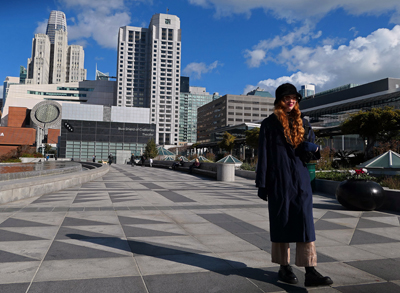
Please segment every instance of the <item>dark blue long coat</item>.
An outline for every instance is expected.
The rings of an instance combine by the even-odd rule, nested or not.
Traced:
[[[313,219],[312,202],[312,191],[308,169],[299,157],[304,152],[315,152],[319,146],[314,144],[315,136],[307,120],[303,118],[303,125],[309,127],[309,131],[307,139],[295,149],[286,140],[283,127],[274,113],[262,122],[260,130],[259,140],[258,159],[256,185],[260,189],[259,192],[266,193],[268,200],[270,227],[270,237],[272,242],[310,242],[315,241],[315,232]]]

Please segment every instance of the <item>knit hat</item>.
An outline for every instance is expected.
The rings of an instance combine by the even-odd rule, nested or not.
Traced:
[[[284,96],[291,95],[296,95],[297,97],[297,102],[299,102],[303,99],[302,98],[301,94],[297,92],[297,90],[295,86],[289,83],[286,83],[281,85],[276,89],[275,94],[276,100],[275,98],[274,105],[276,105]]]

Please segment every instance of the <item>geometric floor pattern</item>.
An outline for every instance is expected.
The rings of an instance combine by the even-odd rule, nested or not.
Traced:
[[[6,204],[0,206],[0,292],[149,292],[153,293],[186,292],[400,292],[400,217],[399,213],[378,211],[366,212],[345,210],[331,197],[315,194],[313,211],[317,238],[318,269],[322,274],[330,276],[334,282],[331,287],[304,289],[304,269],[293,266],[300,283],[296,285],[285,284],[277,281],[278,266],[270,261],[269,224],[267,202],[258,199],[254,181],[236,177],[236,182],[220,182],[210,179],[170,170],[124,165],[112,165],[109,172],[97,180],[54,193]]]

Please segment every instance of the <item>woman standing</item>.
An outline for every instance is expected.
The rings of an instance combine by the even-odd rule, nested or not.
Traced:
[[[290,253],[289,242],[296,242],[296,266],[305,267],[305,286],[312,286],[329,285],[333,283],[331,279],[320,274],[314,268],[317,264],[317,256],[315,246],[315,234],[312,205],[312,193],[309,174],[306,164],[313,155],[316,160],[320,157],[318,146],[314,142],[315,136],[306,119],[302,118],[298,103],[302,98],[293,85],[286,83],[278,87],[275,94],[274,113],[262,122],[259,137],[258,161],[256,182],[259,197],[268,201],[270,228],[270,236],[272,243],[271,255],[272,262],[280,264],[278,276],[281,281],[293,284],[299,282],[290,265]]]

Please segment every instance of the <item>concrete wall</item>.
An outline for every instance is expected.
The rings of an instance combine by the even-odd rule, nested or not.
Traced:
[[[0,186],[0,204],[11,202],[35,196],[39,196],[61,190],[97,179],[105,174],[109,171],[109,165],[103,165],[100,167],[95,169],[69,174],[31,178],[27,179],[21,179],[2,182]]]

